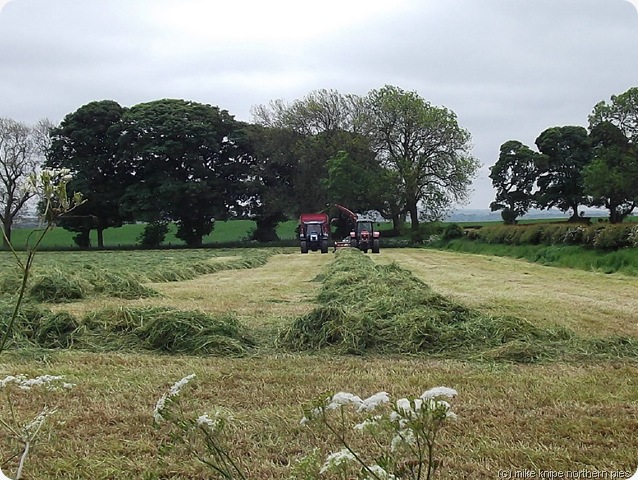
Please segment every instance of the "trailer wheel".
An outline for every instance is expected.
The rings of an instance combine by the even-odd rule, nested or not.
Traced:
[[[307,242],[305,241],[301,241],[301,252],[302,254],[306,254],[308,253],[308,249]]]
[[[374,253],[378,254],[380,250],[380,243],[378,239],[374,239],[372,245],[372,253]]]
[[[328,253],[328,242],[327,240],[323,240],[321,243],[321,253]]]

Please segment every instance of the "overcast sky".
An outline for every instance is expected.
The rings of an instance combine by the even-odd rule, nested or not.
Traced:
[[[638,85],[638,0],[479,0],[267,0],[0,0],[0,116],[32,124],[45,116],[57,124],[67,115],[90,101],[109,99],[128,107],[143,102],[166,98],[179,98],[220,106],[240,120],[251,121],[250,107],[277,99],[292,101],[320,88],[361,95],[387,84],[415,91],[434,105],[446,107],[456,112],[460,125],[472,133],[474,155],[483,163],[467,208],[487,208],[494,197],[488,169],[497,159],[500,144],[513,138],[535,148],[534,139],[546,128],[562,125],[584,125],[595,104]]]

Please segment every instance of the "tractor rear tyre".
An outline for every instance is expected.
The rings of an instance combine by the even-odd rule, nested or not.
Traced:
[[[328,242],[327,240],[323,240],[321,243],[321,254],[328,253]]]
[[[378,239],[374,239],[372,245],[372,253],[374,253],[378,254],[380,251],[380,243]]]
[[[308,253],[308,249],[307,242],[305,241],[301,241],[301,252],[302,254],[306,254]]]

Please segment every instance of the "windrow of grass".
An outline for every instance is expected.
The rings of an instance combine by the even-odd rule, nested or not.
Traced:
[[[338,251],[334,261],[319,279],[323,283],[318,298],[320,305],[307,314],[295,320],[291,327],[282,332],[279,340],[281,345],[294,351],[328,349],[342,353],[361,354],[370,352],[411,354],[426,353],[446,357],[512,361],[525,363],[549,360],[590,357],[611,358],[638,358],[638,340],[631,337],[613,337],[602,339],[584,339],[562,326],[539,327],[524,319],[511,316],[497,316],[487,315],[459,304],[437,293],[411,273],[395,264],[379,265],[357,250]]]
[[[518,245],[492,244],[474,240],[460,239],[455,239],[440,244],[435,247],[457,252],[518,258],[544,265],[607,273],[619,273],[630,276],[638,276],[638,248],[625,248],[607,251],[596,250],[582,246],[564,245]]]
[[[143,284],[190,280],[201,275],[214,273],[221,270],[254,268],[264,265],[270,256],[281,251],[275,249],[245,249],[232,252],[207,250],[205,254],[200,253],[196,258],[189,254],[157,255],[157,252],[149,256],[149,252],[111,253],[102,252],[89,257],[82,253],[82,263],[73,263],[73,253],[64,253],[56,255],[49,254],[49,263],[35,270],[28,283],[28,294],[35,301],[46,303],[58,303],[84,299],[95,296],[111,297],[127,299],[146,298],[160,295],[159,293]],[[20,287],[21,276],[17,268],[9,266],[0,275],[0,294],[15,295]]]
[[[14,348],[75,349],[98,352],[109,351],[123,351],[134,352],[151,351],[161,353],[199,355],[222,355],[239,356],[247,353],[255,344],[250,335],[233,314],[211,315],[196,311],[184,311],[163,307],[111,308],[89,313],[80,319],[66,312],[54,313],[35,304],[27,304],[21,309],[7,346]],[[0,331],[6,331],[12,308],[11,303],[1,302],[0,307]]]

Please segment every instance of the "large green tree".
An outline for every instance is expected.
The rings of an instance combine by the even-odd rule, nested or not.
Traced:
[[[134,185],[128,188],[125,197],[126,206],[136,217],[148,221],[171,220],[177,223],[177,236],[191,246],[201,246],[204,236],[212,232],[215,219],[224,219],[240,211],[242,202],[248,199],[244,183],[248,174],[248,165],[245,154],[238,146],[237,138],[241,134],[241,126],[228,112],[217,107],[189,101],[174,99],[166,99],[136,105],[125,112],[122,119],[123,136],[121,143],[121,153],[132,164],[136,181]]]
[[[425,219],[438,219],[455,203],[466,200],[470,185],[479,167],[479,162],[470,155],[470,133],[459,126],[456,115],[446,108],[433,106],[414,92],[407,92],[393,85],[369,92],[367,104],[368,115],[365,130],[372,140],[383,166],[395,172],[396,190],[401,192],[403,203],[411,218],[413,232],[419,230],[419,212]]]
[[[490,204],[491,211],[501,211],[501,216],[506,224],[514,224],[517,218],[528,212],[533,203],[535,183],[537,176],[536,166],[539,161],[539,154],[517,140],[511,140],[501,144],[499,157],[496,163],[490,167],[490,178],[496,191],[495,201]]]
[[[102,100],[88,103],[65,117],[58,127],[51,130],[51,143],[46,162],[46,166],[68,168],[74,172],[74,177],[67,187],[71,193],[80,192],[87,198],[86,202],[74,209],[73,214],[59,220],[64,228],[78,233],[74,240],[81,246],[88,246],[90,230],[96,229],[98,248],[104,248],[103,231],[111,227],[119,227],[133,219],[130,213],[125,212],[120,208],[123,195],[128,187],[137,180],[132,174],[131,163],[119,153],[119,143],[122,133],[122,117],[126,109],[113,100]]]
[[[250,175],[246,184],[248,189],[248,200],[247,204],[248,216],[256,222],[256,228],[252,235],[253,239],[260,241],[270,241],[279,239],[276,230],[278,224],[286,219],[295,212],[294,187],[294,174],[297,164],[295,149],[301,135],[291,130],[278,127],[267,127],[260,125],[253,124],[244,126],[245,135],[242,140],[242,148],[249,156]]]
[[[541,208],[550,208],[555,207],[564,212],[572,210],[571,221],[575,221],[579,218],[578,207],[587,203],[587,198],[584,192],[584,185],[582,173],[591,160],[592,152],[590,138],[586,128],[578,126],[551,127],[543,131],[535,141],[541,155],[537,156],[537,184],[538,190],[535,194],[535,203]]]
[[[638,204],[638,148],[636,144],[629,141],[620,128],[610,122],[603,121],[592,127],[591,134],[594,156],[592,162],[586,167],[583,175],[584,179],[585,191],[590,197],[590,203],[595,206],[601,206],[609,210],[609,219],[611,223],[621,223],[625,217],[632,213]]]

